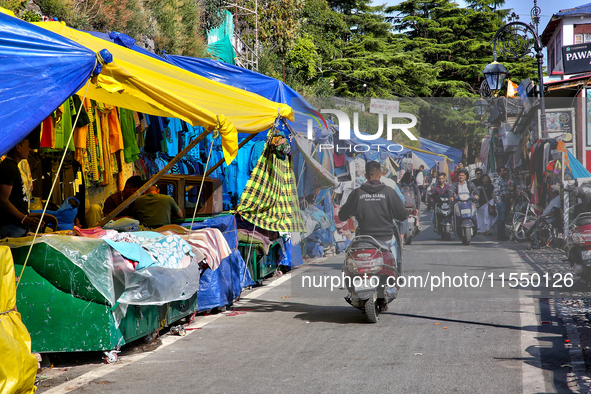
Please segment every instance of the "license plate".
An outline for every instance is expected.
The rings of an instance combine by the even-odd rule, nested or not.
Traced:
[[[584,260],[586,260],[591,259],[591,250],[585,250],[581,252],[582,258]]]
[[[469,215],[471,214],[471,210],[469,209],[462,209],[461,212],[462,215]]]
[[[368,278],[367,280],[363,280],[359,286],[358,285],[354,285],[355,291],[357,292],[361,291],[370,290],[374,289],[376,286],[371,285],[371,282]]]
[[[409,225],[410,223],[414,223],[415,221],[415,219],[413,218],[408,218]]]

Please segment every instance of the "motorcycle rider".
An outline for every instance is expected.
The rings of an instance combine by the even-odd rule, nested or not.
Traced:
[[[466,200],[472,197],[477,200],[478,198],[478,192],[476,187],[471,181],[467,180],[468,174],[467,169],[462,169],[458,171],[458,181],[451,186],[451,190],[453,195],[452,200],[455,198]]]
[[[398,195],[395,190],[379,181],[382,175],[381,166],[377,161],[367,162],[365,167],[367,182],[357,189],[353,190],[338,213],[338,219],[344,222],[354,215],[358,223],[359,235],[368,235],[388,245],[394,256],[398,256],[397,247],[398,240],[396,236],[394,220],[405,221],[407,217],[405,205]]]
[[[429,193],[429,204],[435,206],[440,196],[446,194],[450,190],[450,186],[445,183],[446,173],[440,172],[437,176],[437,182],[436,186],[432,187]],[[435,211],[432,216],[432,222],[434,226],[435,220]]]

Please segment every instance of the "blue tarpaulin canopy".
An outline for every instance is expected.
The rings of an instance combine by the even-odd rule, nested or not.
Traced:
[[[569,165],[570,168],[565,167],[565,171],[568,171],[569,169],[574,179],[582,178],[591,177],[591,173],[579,162],[571,152],[567,150]]]
[[[275,102],[289,104],[293,97],[301,97],[297,92],[282,82],[274,78],[236,66],[214,60],[195,58],[166,54],[165,58],[174,65],[212,80],[255,93]]]
[[[95,67],[95,56],[94,52],[66,38],[11,16],[0,13],[0,84],[0,121],[3,131],[0,135],[0,155],[5,154],[28,134],[67,99],[83,87]]]
[[[453,160],[455,164],[459,163],[462,158],[462,151],[459,149],[447,146],[421,137],[420,140],[421,144],[420,149],[447,156],[449,159]]]

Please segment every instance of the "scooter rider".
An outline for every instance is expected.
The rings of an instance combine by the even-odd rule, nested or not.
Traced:
[[[436,186],[432,187],[429,193],[429,203],[434,205],[439,201],[439,197],[449,192],[450,186],[445,183],[446,174],[442,172],[437,175],[437,182]],[[433,225],[435,221],[435,213],[434,211],[432,218]]]
[[[346,203],[342,206],[338,214],[339,220],[345,222],[350,216],[355,216],[359,226],[359,234],[371,236],[377,240],[387,244],[391,249],[394,256],[398,256],[397,251],[397,243],[394,220],[403,221],[407,219],[407,212],[404,204],[396,192],[391,188],[380,182],[381,172],[381,166],[377,161],[367,162],[365,167],[367,182],[352,192],[347,199]]]
[[[452,201],[454,198],[458,198],[461,200],[467,200],[471,197],[477,200],[478,198],[478,191],[476,187],[472,182],[467,180],[468,172],[464,169],[460,169],[458,172],[458,181],[451,186],[451,189],[453,194]]]
[[[437,183],[435,186],[430,189],[429,196],[429,201],[431,202],[435,202],[435,199],[439,196],[445,194],[450,188],[450,186],[445,183],[445,180],[446,174],[442,172],[437,175]]]

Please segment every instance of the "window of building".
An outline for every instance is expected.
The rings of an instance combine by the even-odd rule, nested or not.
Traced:
[[[574,43],[575,45],[584,43],[583,42],[583,35],[581,34],[575,34],[574,37]]]
[[[555,66],[555,60],[554,51],[554,47],[552,46],[548,48],[548,53],[549,69],[549,73],[550,73],[554,70]]]
[[[561,62],[562,58],[562,42],[561,37],[558,37],[556,43],[556,64],[558,64]]]
[[[590,43],[591,41],[591,34],[589,33],[585,33],[584,36],[584,43]]]

